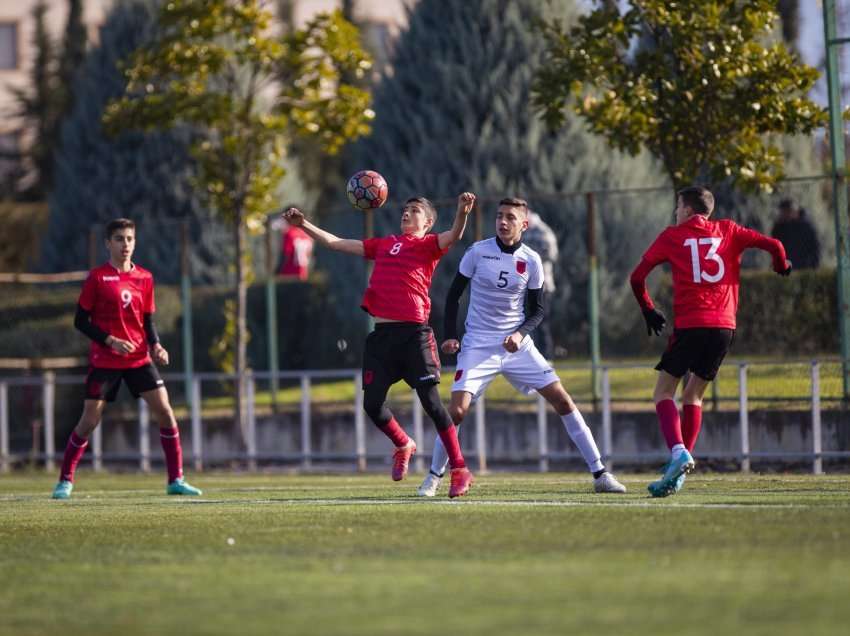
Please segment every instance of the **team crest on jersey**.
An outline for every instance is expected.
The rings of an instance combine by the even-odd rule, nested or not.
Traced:
[[[374,376],[374,372],[371,370],[365,370],[363,374],[363,381],[364,385],[369,385],[373,382]]]
[[[454,379],[454,381],[456,381],[460,380],[463,374],[463,370],[462,369],[458,369],[455,374]]]
[[[518,260],[516,262],[516,270],[518,274],[522,274],[526,273],[527,265],[526,261]]]

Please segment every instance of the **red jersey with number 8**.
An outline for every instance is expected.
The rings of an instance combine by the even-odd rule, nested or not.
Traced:
[[[785,270],[785,251],[781,242],[739,225],[730,220],[712,221],[702,215],[695,215],[683,223],[664,230],[646,252],[631,277],[631,285],[641,307],[645,309],[654,308],[646,289],[645,278],[654,267],[667,261],[672,266],[674,328],[690,328],[705,327],[735,329],[740,279],[741,255],[746,248],[760,248],[772,254],[774,270],[778,272]]]
[[[362,308],[375,317],[414,323],[427,323],[430,313],[431,304],[429,293],[432,277],[439,260],[449,250],[440,248],[438,234],[430,233],[421,238],[410,235],[392,236],[363,240],[365,258],[376,262],[361,304]]]
[[[105,345],[95,342],[91,343],[89,361],[92,367],[116,369],[136,368],[151,363],[144,325],[144,315],[154,313],[155,309],[153,276],[149,271],[134,265],[129,272],[121,272],[108,263],[90,271],[80,294],[79,305],[91,314],[91,323],[113,337],[131,342],[136,347],[130,354],[122,354]]]

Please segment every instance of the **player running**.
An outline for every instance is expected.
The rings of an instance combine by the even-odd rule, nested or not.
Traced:
[[[527,394],[537,391],[552,405],[561,418],[568,434],[578,448],[593,476],[595,492],[625,493],[626,489],[605,469],[591,431],[550,365],[540,353],[529,335],[544,318],[543,292],[544,274],[540,256],[521,241],[523,231],[528,227],[528,205],[523,199],[507,198],[500,201],[496,218],[496,237],[477,242],[469,248],[462,259],[446,300],[443,352],[459,353],[449,412],[455,424],[460,425],[474,400],[483,393],[497,375],[502,373],[517,390]],[[422,496],[434,497],[446,468],[447,457],[444,445],[437,438],[430,470],[417,492]],[[457,317],[460,297],[471,281],[470,298],[462,346],[457,337]],[[532,310],[527,315],[524,308],[526,299]]]
[[[727,220],[709,221],[714,208],[714,197],[708,189],[694,185],[677,192],[676,224],[665,229],[648,249],[631,275],[630,282],[646,321],[648,334],[660,335],[666,323],[664,315],[655,308],[644,281],[652,269],[667,261],[672,267],[674,329],[659,363],[655,368],[659,371],[654,393],[654,399],[661,429],[671,453],[670,461],[664,466],[662,479],[649,484],[648,489],[653,497],[665,497],[680,491],[687,473],[696,466],[691,454],[701,427],[703,394],[717,372],[734,339],[742,252],[748,248],[759,248],[772,254],[774,272],[784,276],[790,275],[791,267],[781,242]],[[683,415],[681,421],[674,399],[676,389],[686,372],[692,372],[682,392]]]
[[[451,470],[450,498],[465,495],[474,479],[462,456],[454,424],[439,397],[440,364],[432,329],[428,325],[431,303],[428,295],[433,273],[439,260],[462,235],[475,201],[474,194],[466,192],[459,196],[455,220],[451,230],[437,234],[429,232],[436,222],[437,212],[431,202],[423,197],[411,198],[405,203],[401,218],[401,234],[363,240],[341,239],[307,221],[302,212],[295,208],[287,209],[283,216],[290,224],[301,227],[318,242],[332,249],[374,260],[374,268],[360,306],[375,318],[375,329],[366,339],[363,364],[364,409],[374,423],[395,445],[391,478],[397,481],[406,477],[410,459],[416,450],[416,442],[406,434],[386,405],[386,395],[391,385],[402,379],[416,391],[424,409],[434,423],[448,453]]]
[[[135,248],[135,223],[128,219],[120,218],[108,223],[104,231],[110,261],[90,271],[83,285],[76,312],[75,327],[92,340],[89,358],[90,366],[86,381],[86,394],[82,416],[71,434],[64,454],[59,481],[53,492],[53,499],[69,499],[73,490],[75,470],[87,447],[89,436],[99,424],[106,402],[113,402],[123,380],[135,398],[144,398],[160,427],[160,439],[165,456],[168,478],[166,493],[170,495],[201,495],[201,491],[183,481],[182,452],[178,428],[165,387],[154,363],[165,365],[169,363],[168,353],[161,345],[152,317],[155,311],[154,282],[151,273],[134,264],[131,259]]]

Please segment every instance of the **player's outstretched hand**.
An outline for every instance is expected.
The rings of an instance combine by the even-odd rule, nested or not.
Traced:
[[[469,214],[472,210],[476,200],[475,194],[468,192],[462,192],[458,197],[458,213]]]
[[[792,271],[792,264],[790,260],[785,260],[784,267],[780,269],[776,267],[774,271],[778,274],[782,276],[789,276]]]
[[[135,350],[135,346],[130,341],[124,340],[110,336],[107,342],[108,346],[112,348],[115,351],[121,354],[127,354],[131,353]]]
[[[157,343],[153,346],[152,351],[154,362],[158,365],[167,366],[169,363],[169,355],[167,351],[160,343]]]
[[[305,219],[304,214],[299,209],[294,207],[289,207],[283,214],[283,219],[287,221],[291,225],[298,227],[302,225]]]
[[[661,335],[661,334],[666,324],[666,319],[663,313],[653,308],[654,309],[644,309],[643,312],[647,327],[647,333],[650,337],[654,331],[655,335]]]
[[[455,354],[460,348],[460,342],[456,339],[446,339],[441,345],[441,349],[443,353],[450,354]]]
[[[523,338],[522,334],[515,332],[505,338],[503,342],[503,346],[505,350],[511,353],[518,351]]]

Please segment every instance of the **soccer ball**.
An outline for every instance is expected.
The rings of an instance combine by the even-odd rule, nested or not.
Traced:
[[[357,171],[347,182],[347,196],[351,204],[356,208],[362,210],[381,207],[386,202],[388,195],[388,185],[383,176],[372,170]]]

